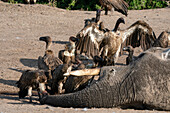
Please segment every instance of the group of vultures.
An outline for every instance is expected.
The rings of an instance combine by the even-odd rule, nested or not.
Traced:
[[[157,39],[152,28],[144,21],[137,21],[127,28],[122,30],[119,26],[121,23],[125,24],[124,18],[119,18],[116,23],[114,28],[112,29],[105,28],[104,23],[100,20],[101,10],[96,10],[96,18],[87,19],[85,20],[84,27],[77,33],[76,37],[72,36],[69,38],[69,42],[65,44],[65,48],[64,48],[58,52],[58,57],[54,55],[53,50],[49,49],[52,44],[52,40],[50,36],[39,37],[39,40],[46,42],[46,48],[44,56],[39,56],[38,61],[38,70],[27,70],[23,72],[18,82],[17,81],[17,86],[20,90],[19,91],[19,98],[23,98],[28,95],[30,98],[30,102],[32,102],[32,90],[37,90],[40,101],[44,96],[51,95],[60,95],[67,94],[79,91],[84,89],[97,82],[100,78],[99,74],[101,67],[106,66],[115,66],[118,60],[119,56],[123,54],[124,51],[127,51],[129,55],[126,59],[126,65],[131,65],[132,62],[134,62],[135,58],[133,54],[135,47],[140,47],[144,51],[148,49],[153,47],[157,47],[166,48],[170,46],[170,35],[167,31],[163,31]],[[105,14],[107,14],[109,10],[113,9],[127,16],[127,10],[128,6],[127,3],[122,0],[99,0],[106,11]]]

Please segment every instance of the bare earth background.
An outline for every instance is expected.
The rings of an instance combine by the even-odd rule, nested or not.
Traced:
[[[31,69],[37,69],[37,60],[38,56],[44,55],[45,43],[38,41],[40,36],[51,36],[54,42],[52,46],[52,49],[57,57],[58,51],[64,48],[64,44],[68,41],[69,36],[74,36],[83,28],[84,24],[84,19],[95,17],[95,11],[69,11],[61,9],[51,7],[44,5],[38,5],[10,4],[4,3],[0,1],[0,113],[7,113],[11,112],[13,113],[40,112],[75,113],[79,112],[98,113],[122,113],[126,112],[131,113],[142,113],[147,112],[156,113],[160,112],[165,113],[165,111],[158,111],[138,110],[128,109],[124,110],[117,108],[111,108],[107,109],[103,108],[94,108],[90,109],[86,108],[83,109],[54,107],[46,105],[40,105],[37,100],[37,96],[34,96],[33,104],[28,103],[28,98],[19,101],[17,93],[18,89],[15,83],[20,78],[22,70]],[[147,22],[151,26],[155,32],[157,36],[163,31],[166,30],[170,31],[170,8],[165,8],[161,9],[156,9],[136,11],[130,9],[128,17],[124,17],[127,24],[121,26],[121,28],[125,28],[129,26],[138,20],[143,20]],[[105,16],[103,11],[102,13],[101,20],[105,22],[105,27],[112,29],[114,26],[117,19],[123,15],[116,12],[109,13],[109,16]],[[123,66],[125,62],[126,54],[120,57],[118,66]],[[139,48],[135,50],[137,55],[142,51]]]

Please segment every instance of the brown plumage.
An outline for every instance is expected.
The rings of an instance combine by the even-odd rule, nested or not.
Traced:
[[[16,82],[17,86],[20,90],[18,94],[19,94],[19,98],[23,98],[28,95],[30,98],[30,102],[32,102],[32,97],[31,99],[32,94],[32,90],[37,90],[39,94],[39,99],[40,97],[40,93],[43,94],[47,94],[47,92],[45,90],[45,85],[49,76],[50,75],[45,75],[48,74],[44,72],[46,71],[40,70],[27,70],[23,72],[19,80],[19,81]]]
[[[126,65],[128,65],[133,62],[133,61],[137,59],[138,58],[133,56],[134,50],[134,48],[133,47],[129,45],[129,46],[123,48],[123,51],[127,51],[129,53],[127,58],[126,59]]]
[[[166,47],[170,46],[170,33],[166,31],[163,31],[155,41],[153,45],[153,47],[157,47],[168,48]]]
[[[38,61],[38,68],[41,69],[48,71],[49,70],[53,71],[58,65],[63,64],[63,62],[57,57],[55,57],[52,50],[46,50],[44,56],[42,57],[43,56],[39,56]]]
[[[46,50],[50,49],[51,45],[52,45],[52,41],[51,37],[47,36],[43,36],[45,37],[40,37],[39,39],[40,41],[44,41],[46,44]]]
[[[51,94],[60,94],[65,92],[64,87],[63,89],[63,85],[64,85],[67,78],[67,76],[66,78],[63,74],[71,71],[72,69],[72,63],[67,63],[69,64],[64,63],[66,64],[62,64],[60,65],[54,70],[53,75],[51,89]]]
[[[39,40],[41,41],[45,41],[46,43],[46,49],[45,53],[43,57],[41,56],[39,56],[38,61],[38,68],[44,70],[48,71],[52,71],[59,65],[63,63],[59,58],[54,56],[54,54],[52,50],[50,50],[50,47],[52,43],[52,41],[51,37],[47,36],[43,37],[40,37]]]
[[[123,21],[122,18],[119,18],[116,24],[114,29],[107,32],[104,32],[98,29],[98,27],[94,24],[93,23],[87,26],[80,31],[77,36],[79,39],[81,43],[79,43],[77,44],[77,48],[81,50],[81,48],[86,46],[86,37],[87,35],[90,40],[88,44],[88,49],[80,52],[82,53],[86,53],[86,51],[90,51],[90,54],[92,57],[99,54],[95,54],[101,50],[101,48],[105,48],[105,53],[103,53],[107,58],[112,59],[114,59],[115,62],[117,62],[119,55],[122,50],[123,47],[130,45],[133,47],[137,47],[141,46],[142,49],[145,50],[151,47],[152,47],[153,44],[156,38],[154,33],[152,29],[146,22],[142,21],[138,21],[133,24],[129,27],[127,29],[123,30],[118,29],[119,24],[124,22]],[[97,52],[93,52],[96,51],[98,51]],[[106,46],[108,47],[105,47]]]
[[[114,10],[119,12],[126,16],[129,14],[127,14],[129,5],[123,0],[99,0],[99,1],[103,8],[104,6],[105,10],[105,15],[109,14],[108,13],[108,11],[110,11],[114,9]]]
[[[77,38],[76,38],[72,36],[69,38],[69,44],[68,42],[65,46],[65,49],[64,50],[60,50],[58,56],[60,59],[60,61],[61,59],[63,63],[67,63],[67,64],[71,61],[73,63],[77,62],[76,61],[76,50],[75,43],[78,41]]]

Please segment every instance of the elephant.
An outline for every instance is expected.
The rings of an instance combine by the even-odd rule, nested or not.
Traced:
[[[59,95],[47,95],[43,97],[40,101],[41,104],[47,104],[58,107],[70,107],[81,108],[86,107],[91,108],[95,107],[96,108],[111,108],[115,107],[124,108],[147,109],[166,110],[170,110],[170,48],[164,48],[154,47],[156,48],[151,48],[145,51],[138,56],[137,60],[127,66],[118,67],[112,66],[105,66],[100,69],[100,76],[99,80],[87,87],[79,91],[72,93],[65,94]]]

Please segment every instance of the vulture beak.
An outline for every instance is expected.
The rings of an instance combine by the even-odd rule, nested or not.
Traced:
[[[128,49],[128,47],[124,47],[123,50],[123,51],[127,51]]]
[[[68,39],[73,42],[78,42],[79,40],[79,39],[73,36],[72,36]]]
[[[119,17],[119,22],[125,24],[125,21],[123,17],[121,17],[120,19]]]
[[[93,69],[86,69],[80,70],[72,71],[68,73],[62,74],[65,76],[70,76],[68,75],[77,76],[94,76],[99,74],[100,72],[100,68],[97,68]]]
[[[51,42],[52,41],[51,38],[52,37],[46,36],[42,37],[39,38],[40,41]]]

